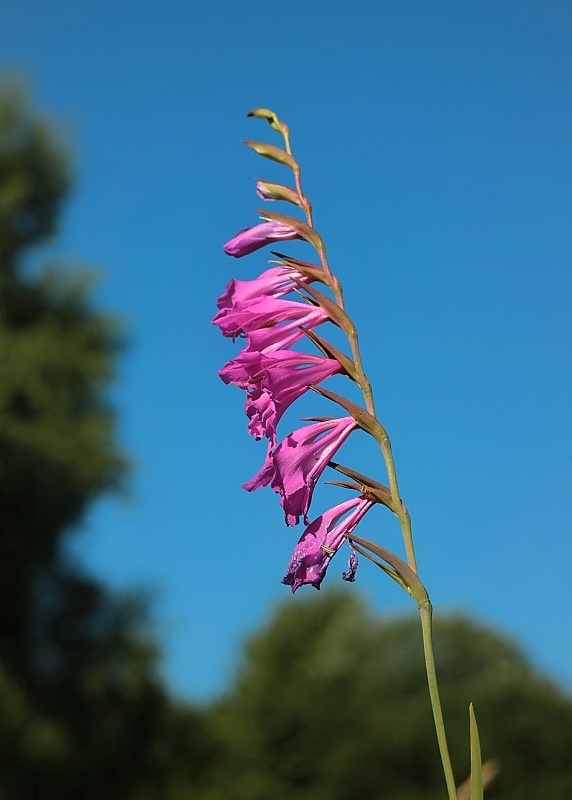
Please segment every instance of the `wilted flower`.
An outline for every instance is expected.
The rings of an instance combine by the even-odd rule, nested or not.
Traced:
[[[318,590],[331,560],[343,543],[347,536],[356,526],[373,504],[368,498],[361,496],[338,505],[316,518],[305,530],[294,551],[282,582],[291,586],[293,594],[303,584],[311,584]],[[342,575],[343,579],[352,581],[355,577],[357,557],[352,553],[349,570]],[[341,518],[351,511],[346,518]]]
[[[251,253],[273,242],[285,240],[301,239],[300,235],[293,227],[271,220],[259,224],[255,226],[243,229],[232,239],[224,245],[224,252],[228,255],[233,256],[238,258]]]
[[[308,524],[307,514],[316,483],[330,460],[357,425],[352,417],[317,422],[294,431],[285,438],[273,452],[269,451],[264,465],[257,475],[244,486],[249,492],[270,483],[275,492],[281,494],[281,504],[284,510],[287,525],[298,524],[300,516],[304,515],[304,522]]]

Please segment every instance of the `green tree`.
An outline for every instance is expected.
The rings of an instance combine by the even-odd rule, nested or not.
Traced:
[[[299,603],[288,602],[277,611],[265,628],[247,643],[244,662],[233,688],[212,710],[211,725],[224,754],[210,792],[203,796],[209,800],[282,800],[294,796],[299,800],[352,800],[357,797],[384,800],[431,800],[443,797],[444,790],[427,691],[417,618],[377,619],[370,615],[355,594],[328,593]],[[450,617],[436,621],[436,656],[453,759],[459,784],[469,773],[467,704],[474,701],[480,725],[484,758],[495,758],[502,769],[487,793],[488,799],[566,800],[572,796],[572,700],[535,672],[517,648],[497,634],[461,617]]]
[[[200,717],[189,708],[172,703],[157,675],[157,654],[144,605],[138,598],[115,596],[69,561],[65,542],[91,502],[105,492],[120,487],[127,465],[114,440],[114,416],[105,397],[121,341],[117,321],[93,308],[89,296],[90,278],[83,272],[66,270],[56,264],[38,270],[36,249],[55,232],[60,212],[71,188],[70,158],[62,136],[51,121],[32,111],[20,84],[5,82],[0,89],[0,557],[2,586],[0,608],[0,792],[1,800],[100,800],[132,800],[192,798],[199,768],[191,753],[199,748],[202,764],[208,762],[208,747],[202,744]]]

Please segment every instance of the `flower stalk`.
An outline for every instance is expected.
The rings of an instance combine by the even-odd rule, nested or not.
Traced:
[[[239,258],[276,241],[302,239],[315,248],[319,265],[278,254],[277,266],[251,282],[233,280],[217,303],[219,310],[213,321],[227,337],[246,336],[247,347],[219,371],[222,379],[245,390],[249,432],[257,438],[265,437],[268,441],[267,457],[259,473],[243,486],[249,491],[268,485],[280,495],[287,525],[297,525],[301,517],[307,526],[294,550],[283,581],[295,591],[305,583],[319,588],[330,562],[345,541],[353,548],[343,580],[354,581],[357,568],[357,552],[371,560],[415,599],[420,613],[426,673],[433,715],[449,800],[457,800],[457,791],[449,753],[436,675],[432,633],[432,608],[427,591],[419,579],[409,512],[401,498],[390,438],[377,417],[373,393],[363,365],[357,329],[345,309],[342,285],[328,263],[325,243],[314,228],[312,205],[302,189],[301,168],[292,151],[289,127],[272,111],[261,107],[247,114],[265,120],[283,137],[284,149],[261,142],[244,142],[258,154],[292,170],[294,187],[258,179],[256,186],[257,196],[266,201],[286,201],[304,212],[305,220],[275,212],[262,212],[262,223],[241,231],[225,245],[225,253]],[[357,427],[373,437],[379,446],[387,473],[388,487],[330,459]],[[309,388],[345,409],[348,418],[311,417],[312,424],[293,432],[278,444],[276,429],[283,412]],[[354,529],[374,504],[389,508],[399,520],[406,561],[377,544],[356,536]],[[334,485],[357,492],[357,496],[318,515],[311,523],[308,515],[314,487],[327,465],[352,481],[331,481]],[[320,382],[339,372],[360,387],[364,407],[319,386]],[[330,323],[344,331],[351,356],[343,353],[315,332],[317,327]],[[320,357],[291,352],[290,347],[304,338],[320,350]],[[313,281],[327,285],[334,299],[309,285]],[[297,301],[282,299],[290,290],[298,295]],[[473,775],[475,787],[481,781]]]

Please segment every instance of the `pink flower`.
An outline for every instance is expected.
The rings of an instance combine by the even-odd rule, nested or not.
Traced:
[[[327,315],[321,308],[301,302],[284,300],[269,296],[262,297],[239,303],[235,303],[232,307],[220,309],[213,319],[213,324],[219,327],[224,336],[235,338],[242,334],[264,328],[272,328],[285,321],[295,321],[295,328],[300,326],[313,327],[328,319]]]
[[[247,333],[247,347],[244,352],[259,352],[265,354],[279,350],[288,349],[304,336],[304,332],[298,320],[295,320],[286,324],[252,331]],[[318,313],[313,317],[308,317],[304,322],[303,328],[307,330],[315,327],[325,320]]]
[[[251,253],[269,244],[277,241],[297,239],[301,238],[298,232],[290,226],[271,220],[259,224],[255,226],[243,229],[232,239],[224,245],[224,253],[238,258]]]
[[[267,353],[245,351],[240,352],[237,358],[227,362],[219,372],[221,379],[228,384],[233,384],[245,389],[248,395],[245,408],[249,421],[248,430],[257,439],[266,436],[274,446],[276,442],[276,427],[282,415],[295,400],[307,391],[310,385],[318,384],[335,373],[342,371],[342,367],[337,360],[292,351],[280,350]]]
[[[357,425],[352,417],[316,422],[299,429],[288,435],[273,452],[269,451],[264,465],[257,475],[243,487],[250,491],[271,483],[273,490],[281,495],[281,504],[284,510],[287,525],[298,524],[300,516],[304,515],[304,522],[308,524],[307,514],[316,483],[330,460]]]
[[[318,517],[307,527],[294,550],[285,576],[282,581],[285,585],[291,585],[293,594],[303,584],[311,584],[318,590],[331,560],[343,543],[347,535],[354,529],[373,503],[367,497],[359,496],[336,506]],[[348,571],[342,574],[343,580],[354,581],[357,568],[357,558],[352,551]],[[348,517],[341,518],[349,512]]]
[[[253,280],[245,281],[233,278],[227,285],[225,291],[217,300],[217,308],[221,309],[230,308],[260,297],[267,295],[278,297],[291,291],[296,286],[291,278],[292,274],[302,280],[302,276],[294,271],[284,267],[276,267],[267,270]]]

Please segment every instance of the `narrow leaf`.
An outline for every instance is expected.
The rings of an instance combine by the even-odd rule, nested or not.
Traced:
[[[247,140],[242,143],[254,150],[258,154],[289,167],[293,170],[297,169],[298,167],[296,160],[283,149],[268,143]]]
[[[258,209],[258,213],[262,214],[266,219],[274,220],[290,227],[297,231],[301,237],[313,245],[317,249],[323,247],[323,243],[320,237],[313,228],[295,217],[265,210],[263,209]]]
[[[470,777],[471,792],[470,796],[471,800],[483,800],[482,764],[480,743],[477,723],[472,702],[469,706],[470,730],[470,741],[471,779]]]

